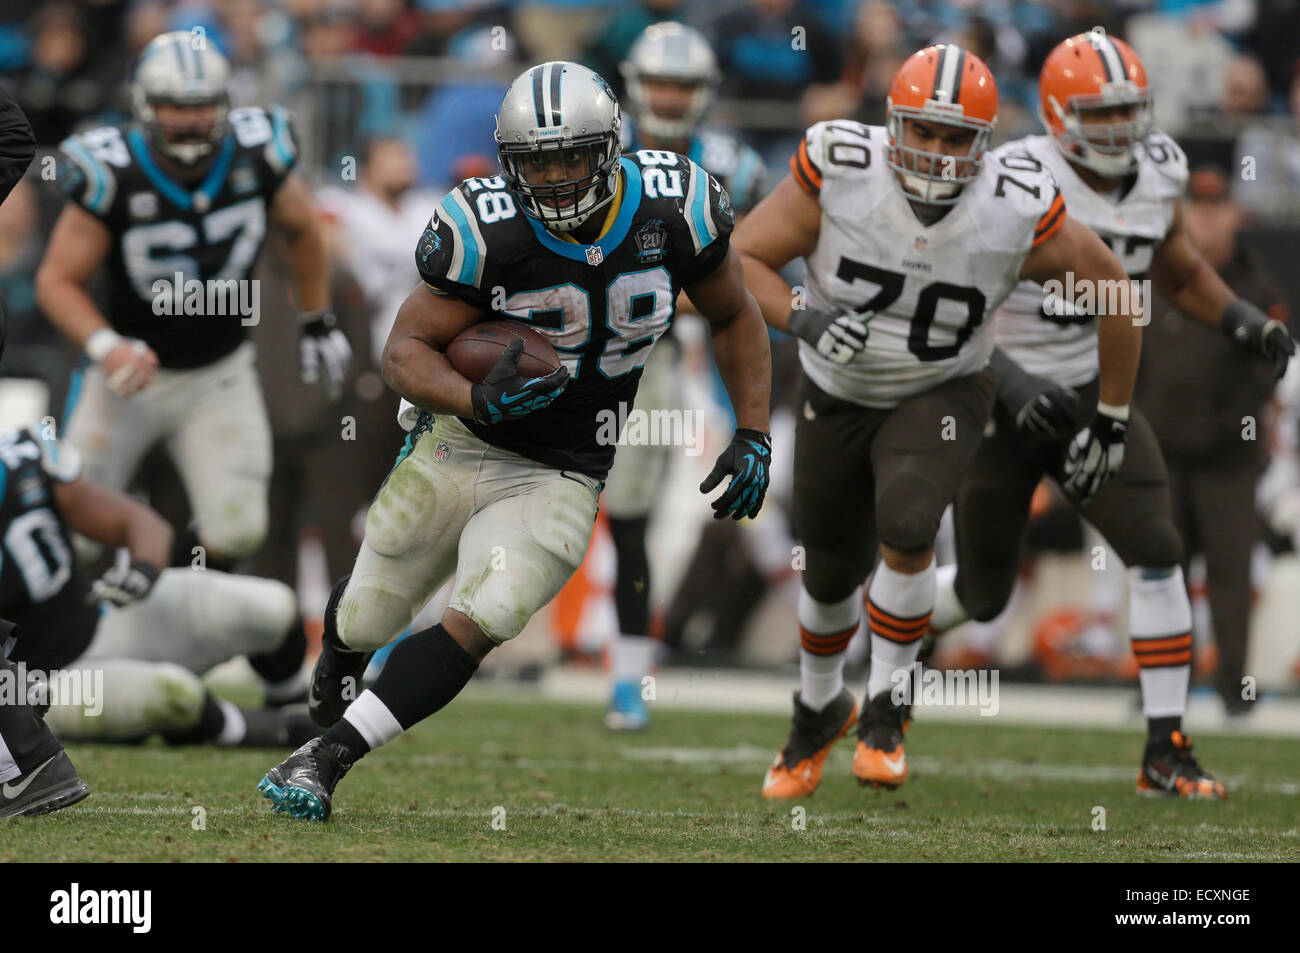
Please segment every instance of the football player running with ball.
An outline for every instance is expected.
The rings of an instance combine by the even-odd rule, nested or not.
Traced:
[[[1153,431],[1141,414],[1097,396],[1098,317],[1029,280],[1019,285],[997,314],[998,405],[994,414],[994,433],[983,443],[959,493],[955,513],[958,562],[940,572],[939,599],[932,625],[940,633],[970,619],[989,620],[1002,613],[1015,583],[1031,496],[1045,472],[1062,481],[1079,512],[1101,532],[1128,568],[1130,639],[1138,664],[1148,736],[1136,789],[1143,795],[1219,799],[1225,787],[1201,768],[1182,729],[1192,658],[1192,612],[1181,569],[1182,541],[1172,520],[1167,471]],[[1185,156],[1173,140],[1151,128],[1152,104],[1144,68],[1130,46],[1098,29],[1063,41],[1046,58],[1040,77],[1041,117],[1049,132],[1004,145],[999,151],[1025,165],[1051,170],[1074,217],[1097,232],[1113,249],[1134,281],[1149,277],[1160,293],[1185,315],[1230,336],[1251,357],[1272,361],[1280,377],[1295,347],[1284,325],[1234,294],[1195,249],[1183,225],[1179,202],[1189,178]],[[1081,449],[1071,443],[1079,424],[1092,417],[1092,432],[1127,438],[1116,477],[1103,487],[1071,484],[1060,467]]]
[[[1092,280],[1126,280],[1119,261],[1093,231],[1071,220],[1051,172],[984,151],[999,112],[994,78],[980,58],[954,45],[937,45],[912,54],[893,78],[884,128],[837,120],[810,127],[792,160],[792,172],[746,219],[735,236],[750,284],[770,325],[799,336],[805,400],[796,430],[794,515],[807,560],[799,602],[801,677],[789,739],[765,777],[761,793],[770,798],[803,797],[816,789],[829,748],[858,722],[852,774],[860,783],[895,788],[908,776],[902,732],[912,666],[935,605],[936,583],[933,547],[941,516],[975,455],[994,399],[992,312],[1023,277],[1045,282],[1071,270]],[[1128,406],[1140,351],[1140,313],[1123,313],[1100,322],[1102,401],[1118,409]],[[872,664],[862,714],[842,678],[845,649],[860,620],[864,581],[876,561],[877,543],[883,556],[867,590]],[[1086,451],[1066,463],[1072,479],[1094,484],[1109,477],[1124,431],[1098,428],[1080,436]],[[798,256],[808,262],[807,301],[798,301],[776,271]]]
[[[710,492],[729,474],[732,481],[713,505],[718,518],[756,516],[768,486],[770,355],[762,314],[744,284],[740,257],[729,248],[734,216],[727,193],[692,160],[667,151],[643,151],[620,159],[620,106],[606,82],[586,67],[553,61],[526,70],[508,89],[496,119],[501,176],[466,180],[441,200],[415,254],[424,281],[402,305],[383,357],[384,376],[395,391],[423,411],[405,450],[369,508],[364,541],[351,574],[336,586],[326,608],[323,650],[310,687],[313,716],[330,729],[269,771],[258,787],[281,810],[301,819],[328,820],[335,786],[358,759],[436,712],[460,693],[487,652],[518,634],[533,614],[550,601],[581,563],[592,533],[600,488],[617,449],[600,422],[634,399],[642,367],[671,320],[681,288],[711,326],[715,356],[733,403],[739,429],[700,490]],[[530,324],[552,344],[563,364],[548,375],[524,380],[515,370],[522,342],[511,344],[482,383],[472,383],[451,366],[443,352],[454,337],[492,312]],[[348,705],[370,653],[393,640],[453,573],[455,591],[441,622],[398,642],[375,684]],[[632,239],[658,229],[654,242]]]

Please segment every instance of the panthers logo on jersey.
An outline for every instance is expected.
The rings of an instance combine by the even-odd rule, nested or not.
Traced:
[[[589,245],[565,240],[522,211],[501,177],[468,179],[443,198],[416,247],[416,263],[427,286],[488,312],[527,323],[546,336],[571,373],[570,384],[551,406],[518,421],[487,427],[465,421],[482,439],[549,465],[604,477],[616,448],[597,443],[598,413],[632,401],[641,370],[653,346],[670,326],[679,289],[712,273],[726,257],[734,219],[726,191],[695,162],[671,152],[643,150],[620,159],[619,195],[606,214],[603,236]]]
[[[269,202],[298,161],[298,150],[287,113],[276,106],[270,112],[253,107],[230,111],[230,129],[197,182],[180,183],[163,168],[139,125],[106,126],[72,136],[59,145],[63,158],[55,179],[67,196],[106,225],[114,239],[107,263],[109,303],[103,312],[119,333],[146,341],[157,353],[162,366],[176,368],[203,366],[232,352],[246,336],[246,316],[225,305],[219,316],[191,314],[189,320],[177,316],[171,301],[186,296],[196,280],[204,287],[234,289],[249,278],[267,233]],[[177,295],[177,275],[186,295]]]

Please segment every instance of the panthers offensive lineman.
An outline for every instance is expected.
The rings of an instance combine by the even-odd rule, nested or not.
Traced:
[[[335,587],[326,609],[324,644],[311,684],[313,716],[330,730],[270,770],[258,786],[277,808],[304,819],[328,820],[334,787],[356,760],[440,709],[458,695],[488,651],[517,635],[534,613],[550,601],[580,564],[590,540],[601,486],[617,448],[602,437],[601,421],[636,393],[642,366],[673,316],[678,291],[684,289],[712,329],[715,355],[734,406],[739,429],[700,490],[709,493],[729,474],[729,488],[712,504],[719,518],[757,515],[768,485],[770,360],[766,328],[729,242],[734,216],[726,191],[690,158],[651,149],[620,158],[620,111],[614,94],[602,77],[575,63],[549,62],[527,70],[508,88],[496,120],[501,176],[466,180],[442,200],[418,245],[416,257],[424,281],[403,304],[383,356],[385,379],[424,413],[368,512],[365,539],[352,573]],[[546,377],[524,380],[514,369],[523,342],[512,343],[482,383],[472,384],[452,368],[441,352],[455,335],[493,311],[529,323],[550,340],[563,364]],[[399,641],[373,687],[346,704],[370,652],[392,641],[453,572],[457,582],[441,623]]]
[[[738,218],[748,212],[765,193],[765,168],[756,152],[731,136],[699,128],[713,101],[720,76],[712,49],[699,31],[673,21],[650,25],[635,42],[622,66],[633,122],[625,125],[625,153],[643,149],[662,150],[685,155],[718,180],[730,197]],[[602,497],[616,553],[615,599],[620,631],[612,646],[610,665],[614,685],[605,725],[614,730],[638,730],[648,725],[648,709],[642,697],[642,678],[652,669],[654,642],[649,636],[651,575],[646,544],[648,522],[672,454],[670,446],[630,444],[620,447]],[[671,409],[677,400],[680,348],[670,330],[645,365],[637,394],[635,410]]]
[[[801,643],[801,679],[791,733],[762,784],[765,797],[798,797],[816,790],[829,748],[853,726],[857,703],[843,684],[844,651],[858,625],[865,580],[881,550],[868,592],[871,667],[851,773],[862,783],[895,788],[907,777],[902,728],[911,686],[906,682],[936,601],[933,543],[939,522],[980,442],[994,398],[994,374],[986,367],[993,344],[991,313],[1021,278],[1050,279],[1070,269],[1091,279],[1125,280],[1121,265],[1095,233],[1071,219],[1050,171],[984,153],[999,111],[996,86],[984,62],[958,46],[939,45],[916,52],[900,68],[889,91],[886,128],[838,120],[811,126],[792,160],[792,173],[746,218],[735,239],[768,323],[799,336],[805,398],[796,431],[794,514],[807,559],[798,608]],[[1138,362],[1140,330],[1128,312],[1101,323],[1101,396],[1109,405],[1128,406]],[[1081,448],[1066,464],[1071,487],[1085,493],[1109,477],[1123,433],[1099,427],[1083,431]],[[776,271],[799,255],[808,261],[808,308],[792,309],[791,290]]]
[[[228,109],[228,61],[200,37],[180,30],[157,37],[142,51],[132,79],[134,123],[91,130],[64,140],[57,183],[70,198],[54,229],[37,281],[39,302],[52,321],[86,356],[73,380],[64,422],[66,438],[82,453],[90,478],[112,489],[125,489],[148,449],[164,442],[186,488],[208,564],[225,568],[260,548],[267,526],[266,497],[272,462],[270,433],[246,326],[258,321],[256,286],[250,279],[270,222],[285,233],[300,311],[302,375],[308,383],[322,376],[337,394],[351,351],[328,306],[328,265],[322,232],[307,184],[293,171],[299,155],[286,112],[278,107]],[[108,275],[108,306],[102,313],[87,291],[102,264]]]
[[[997,313],[998,406],[994,415],[995,432],[981,446],[959,492],[955,510],[958,562],[941,571],[934,630],[941,633],[970,618],[987,621],[1002,613],[1014,586],[1031,495],[1044,473],[1060,476],[1059,463],[1079,422],[1094,412],[1128,429],[1122,468],[1090,501],[1072,501],[1113,547],[1128,568],[1130,644],[1137,660],[1148,736],[1138,780],[1138,794],[1219,799],[1225,787],[1199,766],[1182,728],[1192,658],[1191,609],[1181,569],[1182,542],[1173,522],[1164,461],[1150,426],[1137,410],[1124,414],[1097,403],[1097,318],[1028,280],[1017,287]],[[1096,231],[1113,249],[1133,280],[1147,279],[1185,315],[1231,336],[1248,354],[1273,361],[1280,376],[1294,347],[1285,326],[1235,295],[1196,251],[1184,228],[1179,203],[1189,177],[1185,157],[1173,140],[1151,128],[1152,104],[1144,68],[1130,46],[1098,29],[1063,41],[1046,58],[1040,77],[1041,117],[1049,132],[1007,144],[999,151],[1053,172],[1074,217]]]

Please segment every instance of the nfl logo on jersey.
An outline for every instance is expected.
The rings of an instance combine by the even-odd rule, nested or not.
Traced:
[[[444,461],[449,457],[450,449],[449,445],[441,442],[436,445],[434,457],[439,461]]]
[[[601,248],[593,245],[586,249],[586,258],[590,266],[598,266],[603,260],[603,252]]]

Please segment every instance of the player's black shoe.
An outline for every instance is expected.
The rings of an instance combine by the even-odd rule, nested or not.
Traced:
[[[332,794],[339,781],[353,765],[346,749],[339,745],[325,743],[318,737],[303,745],[285,760],[268,771],[257,788],[272,804],[273,811],[288,813],[296,819],[325,822],[330,818],[332,807]]]
[[[1226,788],[1213,775],[1201,768],[1193,754],[1191,741],[1180,731],[1173,731],[1168,737],[1148,739],[1137,784],[1137,793],[1142,796],[1216,800],[1226,798]]]
[[[61,751],[31,771],[0,785],[0,819],[20,815],[31,816],[50,813],[79,802],[89,795],[89,788],[80,778],[65,752]]]

